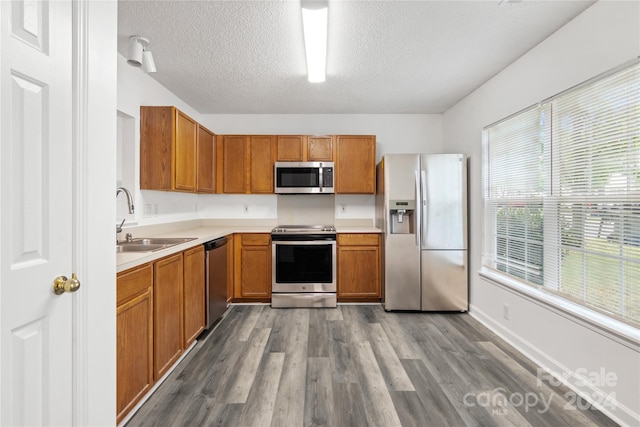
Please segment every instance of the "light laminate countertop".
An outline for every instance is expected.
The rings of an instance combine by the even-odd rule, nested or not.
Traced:
[[[220,226],[200,226],[172,231],[163,233],[143,234],[133,232],[133,238],[166,237],[193,238],[193,240],[163,249],[151,252],[121,252],[116,254],[116,270],[118,273],[165,257],[185,250],[215,239],[237,233],[270,233],[273,227],[270,225],[256,225],[252,226],[232,226],[228,227]],[[347,226],[345,227],[336,227],[338,233],[379,233],[382,231],[376,227],[358,226]],[[125,228],[124,232],[129,232]]]

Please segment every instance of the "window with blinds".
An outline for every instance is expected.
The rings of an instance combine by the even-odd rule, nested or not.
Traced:
[[[640,324],[640,62],[588,82],[488,127],[483,131],[484,222],[483,265],[633,324]]]

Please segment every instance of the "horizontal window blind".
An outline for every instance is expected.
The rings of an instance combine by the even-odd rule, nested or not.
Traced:
[[[624,318],[640,322],[640,66],[636,65],[555,99],[552,103],[553,128],[552,133],[552,155],[556,168],[553,190],[560,236],[549,248],[558,254],[550,268],[556,270],[559,278],[557,291],[578,301],[619,315]]]
[[[544,188],[543,166],[544,162],[544,141],[548,134],[548,116],[542,107],[534,107],[492,127],[485,132],[485,170],[485,212],[489,213],[487,226],[491,228],[490,239],[484,239],[484,260],[498,270],[536,284],[541,284],[543,271],[542,210],[542,199]],[[518,155],[514,156],[514,150]]]
[[[549,101],[515,115],[484,130],[483,164],[484,184],[484,244],[483,265],[522,279],[529,283],[634,324],[640,323],[640,63],[632,66],[559,95]]]

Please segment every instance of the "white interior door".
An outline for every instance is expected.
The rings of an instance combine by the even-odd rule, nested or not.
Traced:
[[[70,1],[24,1],[0,1],[0,187],[3,195],[0,213],[0,425],[71,425],[73,409],[72,334],[72,294],[53,294],[55,276],[71,276],[72,268],[72,77],[72,6]]]

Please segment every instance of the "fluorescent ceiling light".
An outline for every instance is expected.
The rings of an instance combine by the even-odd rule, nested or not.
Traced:
[[[326,66],[327,38],[327,26],[328,8],[326,4],[318,8],[316,3],[309,8],[304,2],[302,5],[302,14],[308,77],[309,82],[325,82]]]

